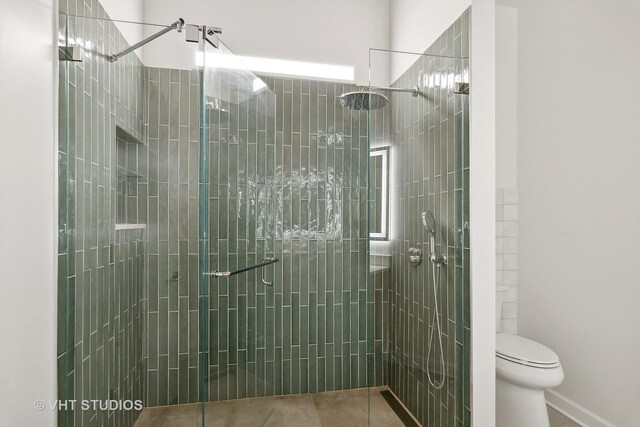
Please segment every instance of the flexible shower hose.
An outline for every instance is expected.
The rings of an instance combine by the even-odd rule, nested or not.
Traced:
[[[440,275],[440,265],[434,262],[432,270],[434,299],[434,314],[428,343],[427,364],[426,370],[429,383],[436,389],[441,389],[446,381],[445,369],[445,363],[442,342],[442,332],[440,322],[438,303],[438,295],[437,291]],[[429,364],[431,353],[433,336],[437,327],[438,339],[440,351],[441,371],[443,377],[440,383],[433,381],[430,374]]]

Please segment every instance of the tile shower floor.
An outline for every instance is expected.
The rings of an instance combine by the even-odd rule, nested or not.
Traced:
[[[236,400],[221,402],[207,402],[206,407],[206,427],[251,427],[255,426],[336,427],[348,427],[367,426],[368,390],[363,389],[322,393]],[[194,427],[200,425],[200,404],[195,404],[144,408],[134,427]],[[404,427],[403,423],[379,392],[387,388],[372,388],[371,393],[371,426],[380,427]],[[553,409],[548,408],[551,427],[578,427],[580,426]]]
[[[301,395],[295,395],[216,402],[208,402],[205,406],[205,427],[215,427],[292,426],[299,427],[346,427],[367,426],[369,390],[364,389],[351,390]],[[201,405],[197,404],[144,408],[134,427],[193,427],[199,425]],[[382,427],[404,427],[403,423],[380,393],[384,388],[371,389],[371,425]]]

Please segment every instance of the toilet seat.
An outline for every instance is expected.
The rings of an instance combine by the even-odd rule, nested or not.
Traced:
[[[547,347],[539,343],[520,336],[511,334],[500,333],[496,335],[496,357],[512,363],[542,369],[550,369],[557,368],[560,364],[557,354]]]

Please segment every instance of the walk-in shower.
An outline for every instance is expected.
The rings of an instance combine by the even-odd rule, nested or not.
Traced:
[[[60,400],[139,402],[143,411],[121,404],[115,409],[59,410],[58,426],[120,425],[125,426],[283,426],[400,425],[411,416],[424,425],[469,425],[468,237],[464,226],[468,217],[468,100],[453,85],[468,82],[468,11],[424,55],[372,50],[370,56],[384,56],[383,66],[371,68],[369,85],[253,74],[218,37],[220,29],[179,20],[168,26],[110,20],[97,0],[91,9],[67,10],[71,2],[60,3],[59,269],[58,296],[58,375]],[[430,249],[432,262],[410,265],[408,248],[414,244]],[[431,239],[415,213],[432,211],[426,227],[439,237]],[[384,224],[385,230],[372,238],[374,224]],[[440,286],[428,286],[438,270]],[[378,164],[373,160],[373,151],[385,153]],[[437,260],[445,256],[448,264],[438,269]]]

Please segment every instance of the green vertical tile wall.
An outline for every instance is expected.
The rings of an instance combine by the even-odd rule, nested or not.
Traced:
[[[144,67],[146,85],[145,118],[148,147],[147,156],[141,161],[139,169],[143,176],[138,185],[138,216],[147,224],[148,254],[147,334],[143,340],[147,362],[147,381],[145,406],[160,406],[198,402],[198,305],[199,285],[198,246],[199,196],[198,191],[200,146],[200,74],[196,71],[176,70]]]
[[[266,270],[274,282],[274,287],[264,287],[257,271],[211,282],[209,298],[209,399],[214,400],[356,388],[367,386],[367,303],[372,297],[367,290],[368,260],[366,254],[367,165],[368,159],[367,114],[338,108],[337,97],[354,87],[336,83],[267,77],[262,77],[272,92],[256,96],[234,107],[229,122],[211,122],[210,136],[211,168],[210,211],[219,213],[211,224],[211,269],[225,270],[258,262],[263,256],[275,256],[281,261]]]
[[[368,142],[366,114],[338,108],[337,97],[354,87],[336,83],[263,77],[269,89],[255,95],[232,90],[234,80],[220,71],[211,75],[207,90],[237,98],[225,104],[228,115],[209,108],[206,115],[209,144],[209,269],[226,271],[259,262],[264,256],[276,256],[280,262],[266,269],[267,280],[274,282],[273,288],[261,284],[261,271],[252,271],[227,279],[210,279],[207,322],[207,400],[216,400],[356,388],[368,385],[367,351],[374,355],[373,346],[368,345],[368,310],[373,310],[373,293],[367,289],[368,259],[366,252],[366,231]],[[148,161],[149,321],[147,405],[154,406],[197,401],[197,373],[198,217],[198,137],[199,91],[199,75],[193,72],[148,68],[147,73],[149,156]],[[166,102],[172,114],[163,123],[159,108]],[[177,347],[172,345],[172,334],[183,336]],[[179,283],[171,285],[171,277],[180,277]]]

